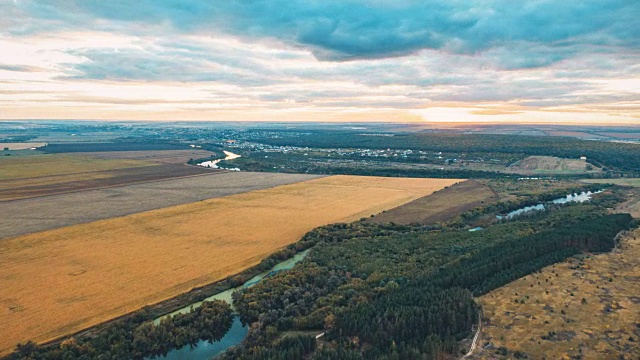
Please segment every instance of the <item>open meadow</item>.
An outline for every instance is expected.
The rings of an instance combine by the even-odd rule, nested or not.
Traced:
[[[479,351],[477,358],[513,358],[515,351],[526,353],[530,359],[635,359],[640,350],[640,268],[640,229],[623,237],[619,247],[611,253],[574,258],[545,268],[480,297],[479,302],[483,308],[485,321],[479,346],[489,342],[493,347]],[[508,353],[496,350],[501,347],[508,349]]]
[[[546,174],[578,174],[594,172],[601,172],[601,169],[596,167],[582,159],[576,159],[562,158],[547,156],[531,156],[516,162],[507,168],[507,172],[512,172],[525,175]]]
[[[17,343],[32,340],[42,342],[68,334],[172,297],[194,288],[220,280],[254,265],[273,252],[297,240],[307,231],[324,224],[355,220],[398,206],[459,182],[455,179],[383,178],[377,177],[333,176],[182,205],[0,240],[0,290],[0,324],[0,355],[10,352]]]
[[[640,178],[617,178],[613,179],[584,179],[581,181],[588,183],[614,184],[623,186],[640,187]]]

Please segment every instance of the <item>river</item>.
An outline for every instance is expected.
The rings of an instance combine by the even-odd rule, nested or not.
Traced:
[[[230,329],[220,341],[211,343],[202,340],[198,342],[196,347],[192,348],[187,346],[170,352],[164,357],[148,358],[146,359],[181,360],[200,360],[209,359],[233,346],[239,344],[246,336],[248,332],[248,328],[242,325],[238,317],[236,315]],[[291,258],[277,264],[269,270],[259,274],[253,277],[240,286],[218,293],[207,298],[202,301],[196,302],[170,313],[155,319],[153,324],[157,324],[166,317],[189,312],[192,308],[200,306],[204,301],[219,300],[228,302],[234,310],[232,298],[232,293],[243,288],[247,288],[256,284],[266,277],[292,268],[306,257],[310,249],[307,249],[295,255]]]
[[[236,159],[241,157],[242,156],[237,154],[224,150],[226,151],[223,151],[225,155],[225,159],[220,159],[202,162],[197,164],[199,166],[217,169],[219,168],[218,164],[219,162],[224,160],[224,161]],[[239,171],[239,169],[235,168],[226,170],[235,170]]]
[[[602,192],[604,190],[600,190],[595,192],[588,191],[579,193],[569,194],[564,197],[552,200],[548,203],[557,204],[563,204],[573,202],[578,202],[582,203],[591,199],[592,195],[597,194]],[[545,211],[545,205],[541,203],[542,204],[538,204],[524,207],[510,212],[505,215],[496,215],[496,219],[505,219],[510,220],[515,217],[520,215],[526,213],[533,211]]]

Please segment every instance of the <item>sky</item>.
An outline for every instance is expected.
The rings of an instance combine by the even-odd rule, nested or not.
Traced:
[[[504,123],[640,124],[640,0],[476,0],[421,1],[397,0],[0,0],[0,119],[197,120],[293,121],[481,122]]]

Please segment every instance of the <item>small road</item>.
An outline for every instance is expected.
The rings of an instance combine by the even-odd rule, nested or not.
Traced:
[[[481,312],[479,312],[477,330],[472,342],[469,351],[460,359],[465,359],[471,356],[473,353],[477,345],[477,341],[481,332],[482,328],[482,317]]]

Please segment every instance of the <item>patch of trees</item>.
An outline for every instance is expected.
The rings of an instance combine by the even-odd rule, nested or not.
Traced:
[[[242,351],[236,351],[233,349],[224,354],[226,358],[231,358],[235,360],[286,360],[307,358],[316,348],[316,341],[315,337],[309,336],[293,336],[279,339],[273,343],[270,347],[264,347],[258,346]],[[344,359],[342,358],[332,358],[335,359]]]
[[[603,252],[611,250],[615,246],[614,238],[621,231],[625,230],[630,226],[633,219],[629,214],[610,214],[564,226],[558,226],[552,230],[539,232],[521,238],[515,237],[507,241],[483,249],[469,257],[463,258],[454,265],[444,268],[426,281],[444,288],[455,287],[463,287],[473,292],[474,296],[479,296],[521,277],[564,259],[580,252]]]
[[[164,319],[156,325],[151,322],[144,323],[134,330],[132,343],[135,357],[163,356],[173,349],[179,349],[187,345],[193,347],[201,340],[212,342],[220,340],[230,328],[233,320],[231,309],[228,303],[218,300],[206,301],[200,306],[193,309],[188,313],[175,315]]]
[[[230,306],[225,302],[216,300],[209,302],[205,302],[199,307],[188,313],[180,314],[164,319],[156,325],[151,322],[144,322],[140,324],[133,319],[124,323],[116,323],[94,337],[87,337],[66,340],[58,347],[46,347],[42,348],[31,342],[18,346],[15,353],[10,356],[11,359],[32,360],[111,359],[138,359],[166,355],[169,351],[187,346],[193,346],[201,340],[216,341],[222,338],[230,328],[233,320],[233,316]]]
[[[362,357],[366,359],[395,358],[402,359],[437,358],[441,355],[454,353],[457,349],[457,342],[465,338],[469,333],[472,325],[478,321],[477,305],[473,302],[470,292],[460,288],[452,288],[440,289],[427,284],[417,286],[412,285],[399,287],[396,291],[385,293],[369,302],[360,304],[353,309],[340,314],[337,325],[333,332],[334,336],[358,337],[358,342],[368,345],[362,350]]]

